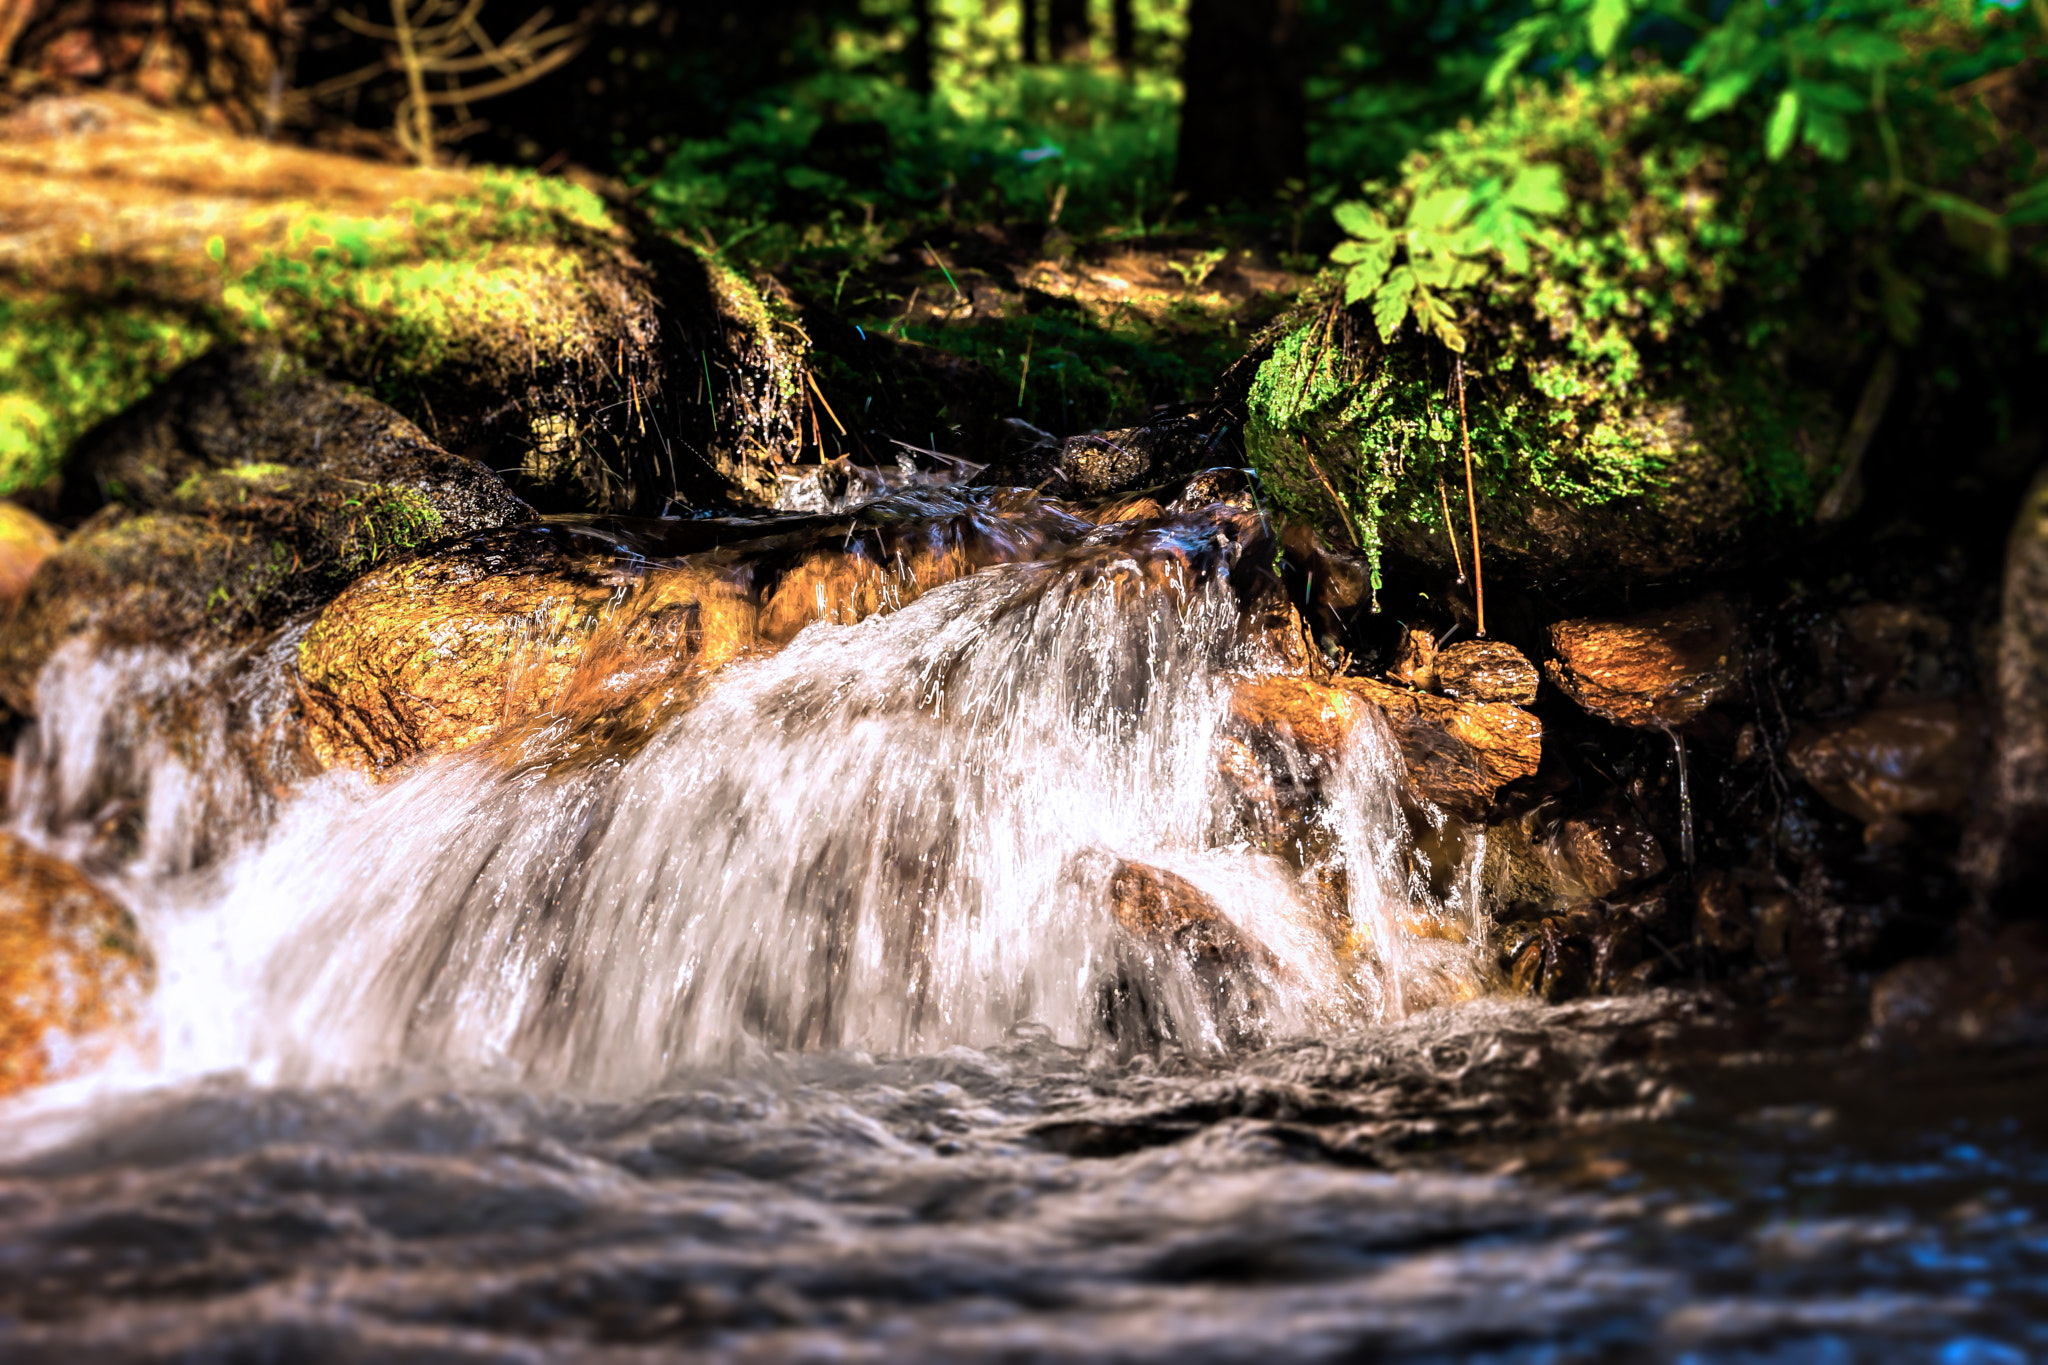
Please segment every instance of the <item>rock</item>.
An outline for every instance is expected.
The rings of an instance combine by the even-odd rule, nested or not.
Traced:
[[[1436,651],[1434,634],[1424,627],[1405,627],[1386,675],[1389,680],[1425,691],[1434,691],[1436,684]]]
[[[485,466],[437,447],[415,425],[365,394],[309,372],[282,353],[223,352],[188,368],[156,395],[91,438],[77,456],[67,498],[115,497],[37,569],[0,650],[0,700],[32,714],[36,674],[63,640],[90,631],[117,645],[169,640],[200,647],[247,641],[326,599],[367,569],[443,541],[530,519],[533,514]]]
[[[1997,638],[1992,756],[1981,806],[1965,841],[1964,864],[1976,898],[1996,915],[2036,915],[2048,896],[2048,468],[2044,468],[2028,489],[2008,539]]]
[[[1978,716],[1953,701],[1944,700],[1888,707],[1794,736],[1785,756],[1796,772],[1832,805],[1866,823],[1866,839],[1872,842],[1895,842],[1905,834],[1899,818],[1906,815],[1960,815],[1972,792],[1983,747],[1983,728]]]
[[[1486,810],[1502,785],[1535,774],[1540,760],[1542,728],[1535,716],[1505,703],[1464,703],[1411,691],[1368,678],[1346,677],[1318,683],[1298,676],[1251,680],[1234,689],[1231,702],[1232,717],[1253,736],[1267,741],[1283,733],[1325,765],[1336,760],[1355,728],[1376,712],[1387,722],[1418,794],[1455,813],[1473,817]]]
[[[1739,614],[1725,598],[1709,596],[1681,607],[1614,620],[1579,619],[1557,623],[1549,631],[1556,657],[1545,665],[1549,678],[1587,712],[1630,728],[1658,729],[1682,725],[1740,686],[1745,669],[1745,631]]]
[[[486,450],[490,466],[514,469],[551,433],[570,432],[586,467],[602,456],[628,480],[655,478],[640,435],[661,385],[656,306],[649,276],[599,198],[567,183],[517,171],[402,168],[225,134],[119,95],[100,92],[39,98],[0,123],[0,202],[9,205],[0,272],[10,283],[0,326],[0,350],[37,358],[14,368],[0,452],[0,494],[42,486],[61,471],[76,440],[141,399],[180,367],[220,344],[259,343],[287,351],[323,372],[366,384],[454,451]]]
[[[61,539],[54,529],[26,509],[12,502],[0,500],[0,622],[4,622],[23,593],[29,580],[39,565],[59,548]]]
[[[1951,957],[1914,959],[1892,968],[1876,983],[1871,995],[1871,1024],[1880,1042],[2015,1046],[2038,1046],[2048,1042],[2048,931],[2037,923],[2009,925],[1993,938],[1968,942]]]
[[[1727,869],[1710,869],[1699,874],[1695,887],[1696,905],[1695,920],[1700,939],[1708,945],[1731,956],[1749,951],[1756,936],[1756,922],[1745,889]]]
[[[1109,882],[1110,908],[1117,924],[1136,944],[1172,951],[1191,963],[1217,970],[1238,970],[1262,963],[1271,968],[1271,953],[1246,938],[1200,889],[1176,874],[1145,864],[1120,861]]]
[[[1660,843],[1624,800],[1612,797],[1591,808],[1559,819],[1546,820],[1541,809],[1524,818],[1532,827],[1531,846],[1559,892],[1566,897],[1604,898],[1624,888],[1663,874],[1669,866]]]
[[[1434,656],[1435,689],[1454,699],[1484,702],[1506,702],[1525,707],[1535,702],[1540,677],[1533,665],[1514,647],[1500,641],[1478,640],[1455,643]]]
[[[121,1044],[141,1042],[136,1036],[154,975],[153,962],[127,911],[68,864],[33,849],[12,834],[0,833],[0,1097],[88,1071]]]
[[[1084,533],[1088,524],[1021,499],[1014,514],[996,508],[909,519],[885,503],[846,517],[764,525],[741,521],[651,523],[652,532],[695,544],[642,541],[638,552],[621,553],[608,541],[545,525],[503,532],[369,573],[331,602],[313,623],[298,656],[310,741],[323,764],[380,772],[429,751],[457,751],[508,728],[553,717],[606,744],[634,744],[668,708],[686,703],[696,682],[741,655],[778,648],[818,619],[847,624],[896,607],[991,564],[1041,556],[1061,529]]]

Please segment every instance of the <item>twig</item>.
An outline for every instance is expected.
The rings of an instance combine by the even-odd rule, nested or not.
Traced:
[[[1301,440],[1312,469],[1333,500],[1343,520],[1347,534],[1356,549],[1362,552],[1362,543],[1352,523],[1352,513],[1316,460],[1307,438],[1303,436]]]
[[[1455,567],[1457,571],[1457,582],[1462,585],[1466,580],[1459,548],[1448,505],[1447,490],[1440,471],[1437,480],[1439,487],[1440,503],[1448,541],[1453,553]],[[1440,444],[1440,464],[1443,452]]]
[[[833,421],[839,433],[843,436],[847,434],[846,429],[840,421],[811,373],[806,369],[805,376],[812,390]]]
[[[1016,405],[1021,413],[1030,367],[1033,344],[1035,340],[1035,318],[1027,332],[1027,345],[1023,356],[1019,387]],[[1061,187],[1063,201],[1065,185]]]
[[[1471,537],[1474,554],[1473,574],[1477,611],[1477,635],[1483,639],[1486,633],[1484,608],[1483,577],[1476,506],[1476,494],[1466,408],[1462,355],[1457,355],[1454,360],[1454,374],[1459,406],[1460,430],[1466,478]]]

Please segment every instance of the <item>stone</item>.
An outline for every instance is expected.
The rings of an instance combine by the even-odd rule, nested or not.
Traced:
[[[1522,707],[1535,703],[1540,678],[1534,666],[1514,646],[1495,640],[1472,640],[1451,645],[1434,656],[1435,689],[1454,699],[1484,702],[1508,702]]]
[[[2044,468],[2027,490],[2008,538],[1996,642],[1992,755],[1979,808],[1965,839],[1964,864],[1975,897],[1993,915],[2037,915],[2048,894],[2048,468]]]
[[[1436,684],[1436,651],[1434,634],[1426,628],[1411,626],[1404,628],[1385,676],[1391,681],[1426,691],[1434,691]]]
[[[687,705],[697,683],[736,658],[779,648],[815,621],[847,624],[890,610],[991,564],[1041,556],[1060,527],[1086,531],[1087,523],[1038,509],[1027,497],[1014,515],[998,510],[906,519],[884,506],[854,516],[764,527],[742,520],[654,523],[658,533],[695,541],[641,544],[647,554],[621,552],[604,540],[545,525],[506,530],[366,574],[322,610],[305,636],[297,662],[310,743],[322,764],[381,773],[431,751],[452,752],[530,724],[564,720],[585,741],[632,745],[675,706]],[[565,753],[556,726],[549,752]]]
[[[32,715],[36,675],[63,641],[91,631],[113,645],[165,642],[202,647],[241,644],[326,601],[362,572],[433,544],[532,519],[533,513],[483,465],[439,448],[414,424],[366,394],[308,371],[280,351],[220,353],[188,368],[155,395],[90,438],[74,461],[65,496],[89,507],[102,496],[113,497],[37,569],[0,647],[0,700]]]
[[[2038,1046],[2048,1042],[2048,930],[2037,923],[2008,925],[1995,936],[1970,940],[1949,957],[1912,959],[1891,969],[1873,987],[1870,1007],[1873,1034],[1881,1043],[1994,1046]]]
[[[33,513],[13,502],[0,499],[0,622],[4,622],[25,590],[36,569],[60,547],[61,539],[57,532]]]
[[[1232,691],[1232,717],[1252,735],[1270,741],[1283,734],[1325,766],[1335,761],[1357,726],[1375,713],[1386,720],[1417,794],[1454,813],[1473,817],[1483,812],[1506,783],[1534,775],[1541,757],[1542,724],[1532,714],[1503,703],[1465,703],[1408,690],[1366,677],[1342,677],[1320,682],[1296,676],[1249,680]]]
[[[1746,953],[1755,941],[1757,926],[1745,889],[1727,869],[1710,869],[1700,873],[1695,884],[1695,921],[1700,939],[1709,946],[1731,955]]]
[[[1176,874],[1145,864],[1120,860],[1109,882],[1110,909],[1118,927],[1136,943],[1177,953],[1191,962],[1217,969],[1245,969],[1261,963],[1271,968],[1270,953],[1246,938],[1197,886]]]
[[[9,207],[0,255],[9,308],[0,320],[0,349],[43,358],[14,368],[0,451],[0,495],[40,487],[62,471],[76,442],[147,395],[183,365],[224,344],[275,345],[325,373],[366,384],[455,452],[487,451],[490,466],[517,469],[544,427],[575,432],[579,449],[653,485],[652,455],[633,460],[660,386],[662,336],[650,271],[630,253],[631,239],[595,194],[560,180],[507,171],[400,167],[217,131],[112,92],[99,91],[38,97],[0,121],[0,201]]]
[[[1983,726],[1977,714],[1952,700],[1891,706],[1795,735],[1785,751],[1794,770],[1830,804],[1864,822],[1870,842],[1895,842],[1905,834],[1899,818],[1908,815],[1961,815],[1976,782],[1983,745]]]
[[[1530,818],[1536,832],[1530,843],[1560,895],[1604,898],[1620,890],[1663,874],[1669,866],[1661,844],[1625,801],[1612,797],[1592,807],[1551,822],[1544,819],[1540,808]]]
[[[1611,620],[1577,619],[1552,625],[1549,639],[1556,656],[1544,668],[1551,681],[1593,716],[1635,729],[1659,729],[1681,726],[1736,689],[1744,677],[1746,633],[1740,614],[1728,600],[1715,594],[1675,608]]]
[[[138,1032],[154,977],[153,961],[128,911],[69,864],[36,850],[12,834],[0,833],[0,1096],[84,1073],[124,1044],[142,1045]]]

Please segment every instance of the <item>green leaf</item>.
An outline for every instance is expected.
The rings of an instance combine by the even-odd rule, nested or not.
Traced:
[[[1332,211],[1338,226],[1352,236],[1370,240],[1388,235],[1389,229],[1383,214],[1358,201],[1347,201],[1336,205]]]
[[[1603,60],[1611,54],[1631,18],[1633,7],[1632,0],[1594,0],[1589,22],[1589,36],[1594,53]]]
[[[1377,289],[1384,278],[1391,262],[1392,252],[1390,247],[1376,256],[1360,258],[1346,274],[1345,302],[1348,307],[1371,294]]]
[[[1411,299],[1417,288],[1413,272],[1405,266],[1393,271],[1379,287],[1373,298],[1373,312],[1375,324],[1384,342],[1391,344],[1400,325],[1408,313]]]
[[[1848,122],[1841,114],[1827,108],[1812,108],[1806,111],[1802,141],[1818,154],[1831,161],[1841,161],[1847,157],[1850,146],[1850,132]]]
[[[1874,70],[1903,61],[1907,54],[1904,48],[1891,38],[1868,30],[1847,29],[1828,34],[1824,51],[1828,59],[1838,65],[1860,70]]]
[[[1466,343],[1461,331],[1455,325],[1451,309],[1443,300],[1425,289],[1418,288],[1414,294],[1413,304],[1418,322],[1423,328],[1439,337],[1448,348],[1462,354]]]
[[[1500,55],[1488,71],[1484,84],[1484,94],[1490,98],[1498,95],[1508,80],[1521,66],[1539,41],[1553,30],[1555,21],[1550,15],[1535,15],[1517,22],[1502,38]]]
[[[1766,130],[1766,153],[1771,162],[1780,160],[1790,148],[1798,128],[1801,110],[1800,97],[1795,89],[1786,89],[1779,97]]]
[[[1687,117],[1693,121],[1703,120],[1732,106],[1749,90],[1760,73],[1758,68],[1752,67],[1717,77],[1706,84],[1689,108]]]
[[[1554,164],[1538,163],[1520,169],[1506,191],[1506,202],[1514,207],[1535,216],[1549,216],[1561,213],[1570,205],[1561,168]]]
[[[1458,188],[1446,188],[1433,191],[1419,197],[1412,206],[1408,218],[1407,226],[1412,230],[1444,229],[1456,225],[1463,217],[1471,202],[1469,191]]]
[[[1803,103],[1811,107],[1846,114],[1861,114],[1868,106],[1867,97],[1860,91],[1838,83],[1826,82],[1800,82],[1796,88]]]

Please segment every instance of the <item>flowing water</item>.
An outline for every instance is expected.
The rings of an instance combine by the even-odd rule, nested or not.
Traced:
[[[635,744],[553,747],[546,728],[433,759],[379,785],[342,771],[279,789],[249,777],[246,735],[275,735],[294,631],[233,662],[71,646],[51,663],[15,780],[19,830],[96,868],[137,913],[158,967],[148,1036],[102,1070],[0,1110],[0,1346],[10,1360],[966,1359],[2023,1360],[2048,1352],[2048,1164],[2026,1057],[1915,1071],[1857,1052],[1841,1019],[1752,1020],[1706,997],[1669,994],[1551,1009],[1483,998],[1482,842],[1407,793],[1388,738],[1366,725],[1335,755],[1283,748],[1276,771],[1318,795],[1283,848],[1227,780],[1231,687],[1284,664],[1241,593],[1249,571],[1224,521],[1170,515],[1152,527],[1082,529],[1029,562],[992,565],[850,625],[828,610],[781,651],[735,661]],[[1223,917],[1201,940],[1139,932],[1115,905],[1135,887],[1180,886]]]

